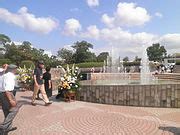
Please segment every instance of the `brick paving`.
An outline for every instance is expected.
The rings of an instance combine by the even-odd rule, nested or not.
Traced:
[[[50,106],[44,106],[43,101],[37,101],[38,105],[36,106],[31,106],[30,104],[32,93],[33,92],[28,91],[24,92],[17,92],[17,99],[26,101],[20,110],[17,116],[14,121],[13,125],[19,128],[15,131],[8,134],[11,135],[172,135],[176,135],[180,134],[180,109],[164,108],[154,108],[138,107],[118,106],[101,104],[97,104],[77,101],[69,103],[54,100],[53,104]],[[0,122],[4,121],[3,120],[3,115],[0,109]]]

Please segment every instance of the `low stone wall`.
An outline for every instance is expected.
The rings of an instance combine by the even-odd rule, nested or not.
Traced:
[[[137,106],[160,107],[180,107],[180,84],[163,84],[159,85],[119,85],[111,86],[85,85],[80,87],[82,88],[78,91],[78,95],[77,99],[81,101],[84,101],[97,103],[108,104],[118,105]]]
[[[173,72],[174,73],[180,73],[180,65],[175,65]]]

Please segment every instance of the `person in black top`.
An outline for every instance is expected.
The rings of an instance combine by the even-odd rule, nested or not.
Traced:
[[[46,94],[47,94],[48,98],[52,96],[52,85],[51,78],[50,67],[48,67],[47,66],[46,71],[43,75],[44,82]]]
[[[34,81],[34,90],[32,98],[32,100],[31,104],[34,106],[36,105],[35,102],[36,97],[39,91],[39,89],[42,95],[43,99],[43,102],[44,100],[46,106],[51,104],[53,102],[50,102],[45,91],[43,77],[43,71],[44,65],[43,61],[38,61],[38,66],[35,68],[34,73],[34,77],[33,75]]]

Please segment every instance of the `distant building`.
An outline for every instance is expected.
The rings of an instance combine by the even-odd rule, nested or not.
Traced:
[[[174,58],[176,57],[172,58],[165,58],[163,64],[166,65],[173,64],[173,65],[178,61],[180,61],[180,58]]]

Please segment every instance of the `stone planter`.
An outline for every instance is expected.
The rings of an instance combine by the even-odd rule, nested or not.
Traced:
[[[64,98],[65,102],[70,102],[76,100],[76,92],[74,91],[68,91],[64,94]]]

